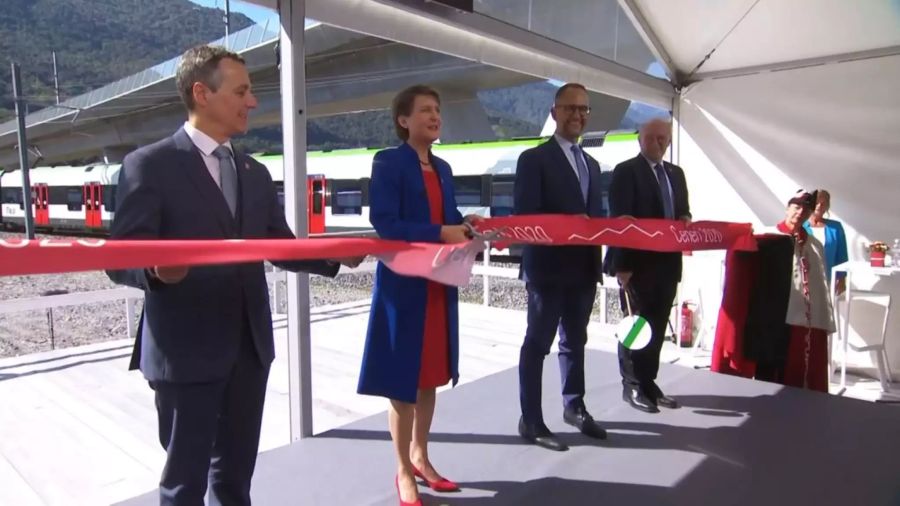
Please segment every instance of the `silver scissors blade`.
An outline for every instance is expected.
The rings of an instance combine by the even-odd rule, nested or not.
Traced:
[[[487,233],[482,233],[478,231],[470,224],[466,222],[466,226],[473,239],[477,239],[484,242],[489,242],[494,240],[501,236],[505,229],[505,227],[500,228],[492,230]]]

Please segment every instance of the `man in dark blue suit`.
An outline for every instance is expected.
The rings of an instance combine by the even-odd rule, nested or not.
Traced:
[[[194,267],[163,267],[107,272],[113,281],[145,290],[145,304],[130,368],[139,366],[155,393],[160,441],[168,456],[160,481],[160,505],[202,505],[209,486],[211,504],[249,505],[251,480],[257,455],[267,380],[274,349],[269,293],[262,262],[230,265]],[[111,231],[112,239],[191,239],[294,238],[279,204],[271,176],[264,166],[232,148],[229,137],[246,131],[248,112],[257,105],[242,58],[221,48],[203,46],[186,51],[176,74],[176,84],[188,111],[188,121],[173,136],[130,153],[123,162],[117,189],[117,207]],[[334,276],[340,267],[337,262],[321,260],[278,263],[286,269]]]
[[[645,348],[631,351],[620,344],[618,349],[620,369],[623,380],[623,399],[636,409],[651,413],[659,412],[658,406],[678,408],[676,400],[664,394],[655,381],[659,367],[659,359],[666,327],[682,271],[681,252],[657,252],[618,248],[609,248],[604,264],[604,271],[617,277],[621,287],[620,293],[621,307],[627,307],[624,298],[626,291],[631,299],[632,310],[649,321],[652,332],[651,341]],[[624,216],[636,218],[679,219],[689,224],[691,220],[686,179],[682,168],[662,160],[671,142],[671,122],[659,119],[650,121],[641,127],[639,134],[641,153],[636,157],[621,163],[614,170],[609,192],[610,210],[612,216]]]
[[[525,282],[528,300],[526,335],[520,352],[519,371],[521,415],[518,431],[523,438],[545,448],[562,451],[568,449],[544,424],[541,403],[543,362],[559,329],[559,358],[565,421],[590,437],[604,439],[607,432],[589,415],[584,402],[584,350],[587,339],[587,327],[595,299],[597,282],[602,280],[600,248],[591,246],[528,246],[524,247],[520,275]],[[583,85],[569,82],[557,91],[551,113],[557,125],[555,135],[546,142],[521,154],[518,160],[514,190],[514,214],[568,214],[601,217],[603,212],[599,164],[577,144],[585,128],[590,109],[587,92]]]

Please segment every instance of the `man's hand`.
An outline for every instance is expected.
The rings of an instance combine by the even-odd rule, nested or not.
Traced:
[[[616,272],[616,277],[621,287],[625,287],[629,282],[633,272],[628,271]]]
[[[167,266],[169,267],[155,266],[150,271],[151,275],[160,281],[166,284],[175,284],[183,280],[189,272],[189,267],[185,266]]]
[[[347,257],[336,259],[340,264],[350,268],[354,268],[358,266],[365,260],[366,256],[364,254],[363,256],[353,257]]]
[[[471,214],[464,217],[464,224],[468,224],[473,226],[485,220],[482,216],[475,214]]]
[[[692,220],[691,216],[687,215],[684,215],[680,217],[680,219],[684,224],[686,228],[692,224]]]

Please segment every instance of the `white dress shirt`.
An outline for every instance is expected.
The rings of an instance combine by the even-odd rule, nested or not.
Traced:
[[[194,127],[186,121],[183,128],[194,144],[199,150],[210,175],[216,184],[221,188],[221,183],[219,161],[213,153],[214,150],[219,147],[218,143],[208,135]],[[233,149],[229,139],[223,144],[233,153]]]

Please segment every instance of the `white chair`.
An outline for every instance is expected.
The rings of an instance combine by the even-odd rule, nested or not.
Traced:
[[[889,317],[891,301],[891,296],[887,293],[859,290],[851,290],[850,295],[849,306],[853,306],[853,302],[866,302],[883,307],[884,311],[880,340],[875,343],[858,345],[849,341],[849,321],[840,322],[842,316],[849,320],[850,307],[846,307],[848,303],[843,296],[838,297],[836,303],[836,312],[838,316],[837,325],[844,325],[841,338],[845,340],[844,345],[843,367],[846,368],[846,356],[848,347],[858,352],[871,352],[878,368],[879,378],[883,391],[888,391],[889,385],[892,381],[892,374],[887,353],[885,347],[887,324]]]

